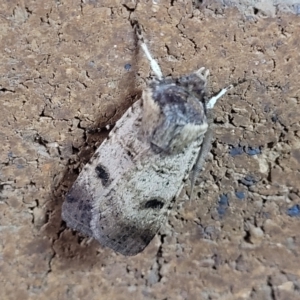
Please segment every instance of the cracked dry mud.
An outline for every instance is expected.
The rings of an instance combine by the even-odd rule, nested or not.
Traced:
[[[299,190],[300,171],[299,46],[300,23],[298,16],[285,11],[274,10],[271,16],[259,8],[248,10],[246,15],[234,7],[226,8],[213,1],[200,1],[199,8],[195,8],[196,1],[110,1],[68,1],[4,1],[0,4],[1,64],[0,92],[1,100],[1,134],[0,265],[0,299],[271,299],[300,299],[299,236],[300,195]],[[215,111],[215,140],[204,170],[200,175],[196,189],[198,196],[196,201],[187,201],[188,188],[182,192],[168,222],[143,253],[133,257],[124,257],[67,229],[61,219],[61,207],[64,196],[82,167],[107,135],[107,131],[95,129],[115,122],[139,96],[149,74],[149,66],[144,56],[137,49],[130,20],[136,17],[144,28],[149,47],[159,62],[164,73],[177,75],[191,72],[201,66],[209,68],[211,73],[209,90],[211,94],[232,83],[237,86],[217,103]]]

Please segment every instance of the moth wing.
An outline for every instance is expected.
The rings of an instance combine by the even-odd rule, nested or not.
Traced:
[[[62,217],[66,222],[68,226],[86,235],[92,236],[102,244],[124,255],[134,255],[140,252],[148,245],[167,218],[169,212],[176,197],[195,162],[202,140],[200,139],[192,143],[191,147],[186,147],[182,153],[171,155],[157,154],[152,151],[149,144],[138,138],[141,126],[142,111],[141,102],[137,101],[119,120],[107,139],[102,143],[89,163],[85,166],[70,190],[63,205]]]
[[[84,183],[78,181],[73,184],[73,186],[67,194],[64,202],[62,206],[62,218],[66,223],[68,227],[78,231],[85,235],[90,236],[94,236],[90,227],[90,223],[92,218],[92,200],[91,196],[86,188]]]
[[[130,135],[136,136],[136,127],[139,123],[138,119],[141,114],[141,102],[137,101],[133,106],[129,108],[116,124],[106,140],[99,147],[89,162],[84,167],[68,193],[62,206],[62,219],[66,222],[68,227],[78,231],[85,235],[94,236],[90,224],[92,218],[94,202],[98,199],[105,199],[105,195],[110,189],[114,182],[119,180],[123,173],[135,166],[132,160],[131,155],[123,145],[123,139],[125,139]]]
[[[103,199],[99,194],[95,200],[91,225],[94,237],[101,243],[124,255],[135,255],[142,251],[150,242],[163,224],[165,223],[170,210],[188,175],[195,162],[201,144],[201,140],[197,140],[189,147],[182,152],[171,156],[162,154],[148,153],[138,159],[139,163],[134,166],[114,183],[109,193]]]

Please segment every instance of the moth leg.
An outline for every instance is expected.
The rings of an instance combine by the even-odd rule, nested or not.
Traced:
[[[210,99],[206,105],[207,110],[208,109],[212,109],[216,103],[218,99],[219,99],[224,95],[228,92],[226,91],[228,91],[233,88],[233,85],[231,85],[227,87],[222,89],[218,94]]]
[[[163,75],[159,65],[156,60],[152,58],[151,54],[145,42],[143,37],[142,30],[138,22],[135,22],[134,27],[137,37],[140,42],[140,45],[149,61],[151,68],[157,78],[160,80],[162,79]]]
[[[213,136],[213,131],[210,123],[209,126],[206,132],[202,142],[201,148],[199,152],[194,166],[192,170],[190,178],[191,184],[190,200],[193,200],[193,192],[196,179],[198,175],[202,169],[205,162],[205,159],[210,150],[212,140]]]
[[[209,125],[202,142],[201,148],[199,152],[194,166],[192,170],[190,179],[191,181],[191,187],[190,198],[192,201],[193,197],[193,191],[196,178],[202,169],[205,162],[205,159],[210,150],[212,138],[213,138],[212,119],[212,112],[208,111],[208,125]],[[214,106],[218,99],[225,95],[227,91],[233,88],[233,85],[231,85],[226,88],[222,89],[217,95],[211,98],[208,102],[206,107],[211,110]],[[203,72],[204,68],[200,68],[197,72]]]

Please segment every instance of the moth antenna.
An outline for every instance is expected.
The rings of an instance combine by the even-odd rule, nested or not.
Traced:
[[[157,61],[152,57],[150,52],[144,40],[141,27],[137,21],[135,22],[134,23],[134,28],[138,39],[140,43],[140,45],[149,61],[150,65],[150,66],[156,77],[160,80],[162,79],[163,75],[159,65]]]
[[[230,90],[233,88],[233,85],[231,85],[227,87],[222,89],[218,94],[210,99],[206,105],[207,110],[208,109],[212,109],[216,103],[218,99],[219,99],[224,95]]]

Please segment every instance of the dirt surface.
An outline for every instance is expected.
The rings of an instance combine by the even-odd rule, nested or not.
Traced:
[[[256,7],[250,19],[236,7],[224,8],[222,4],[211,1],[112,1],[64,1],[2,1],[0,8],[1,53],[0,58],[1,134],[0,267],[0,299],[242,299],[300,299],[299,237],[300,215],[300,129],[299,46],[300,24],[298,16],[276,9],[272,16],[259,14]],[[187,191],[183,191],[168,222],[144,252],[134,257],[124,257],[67,229],[61,219],[61,206],[66,193],[82,168],[109,131],[96,129],[114,123],[140,94],[150,71],[146,59],[137,48],[130,19],[137,18],[144,28],[150,49],[159,62],[165,75],[188,73],[204,65],[211,71],[209,90],[212,95],[231,83],[237,85],[217,104],[215,112],[216,132],[212,150],[197,186],[198,200],[188,201]]]

